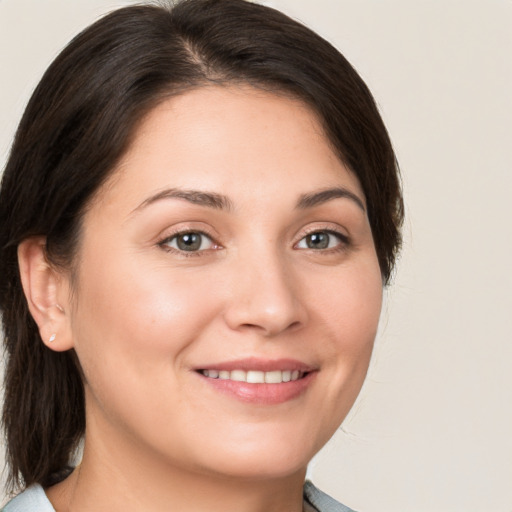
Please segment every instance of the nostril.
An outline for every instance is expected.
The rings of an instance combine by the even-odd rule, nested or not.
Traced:
[[[294,330],[301,327],[301,322],[297,321],[295,321],[290,324],[288,328],[290,330]]]
[[[242,329],[253,330],[262,332],[266,336],[273,336],[283,332],[294,331],[300,328],[303,322],[298,321],[294,321],[287,325],[284,323],[275,323],[266,321],[262,321],[261,324],[253,323],[244,323],[238,327]]]

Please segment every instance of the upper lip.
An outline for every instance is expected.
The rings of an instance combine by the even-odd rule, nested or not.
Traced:
[[[292,359],[265,359],[252,357],[236,360],[211,363],[195,367],[195,370],[200,371],[198,370],[214,369],[220,371],[227,371],[240,370],[249,371],[253,370],[266,372],[279,370],[284,371],[293,371],[297,370],[305,373],[315,370],[312,366],[300,361]]]

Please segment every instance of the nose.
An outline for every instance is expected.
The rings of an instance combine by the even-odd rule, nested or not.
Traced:
[[[300,291],[300,284],[289,265],[277,255],[269,257],[255,257],[248,260],[237,262],[232,268],[233,272],[230,287],[230,295],[229,302],[225,311],[225,321],[232,330],[248,330],[256,332],[266,337],[273,337],[281,333],[298,329],[305,325],[307,318],[307,309]]]

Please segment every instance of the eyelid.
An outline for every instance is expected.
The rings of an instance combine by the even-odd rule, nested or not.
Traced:
[[[335,224],[329,223],[324,224],[316,224],[313,226],[308,226],[301,230],[297,242],[301,240],[305,237],[311,234],[319,232],[326,232],[331,233],[338,236],[346,243],[350,243],[351,240],[349,235],[345,232],[347,231]]]
[[[203,227],[199,228],[188,225],[183,226],[179,226],[167,231],[159,237],[156,243],[157,246],[169,252],[173,252],[179,255],[187,257],[192,256],[198,256],[206,252],[223,248],[216,240],[216,235],[212,234],[207,228]],[[195,251],[184,251],[167,245],[170,241],[178,237],[178,236],[190,233],[196,233],[208,238],[212,242],[213,247],[206,249],[202,249]]]
[[[344,250],[352,244],[350,237],[338,226],[334,226],[330,223],[326,225],[322,225],[308,226],[302,230],[297,241],[293,245],[294,249],[305,250],[311,250],[320,253],[326,253],[340,251]],[[338,238],[339,242],[335,247],[321,249],[299,248],[298,245],[308,236],[317,233],[327,233]]]

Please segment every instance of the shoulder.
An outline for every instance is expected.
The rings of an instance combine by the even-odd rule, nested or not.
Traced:
[[[306,481],[304,485],[304,497],[307,503],[311,505],[319,512],[356,512],[332,498],[315,487],[310,481]]]
[[[0,512],[55,512],[43,489],[40,485],[36,484],[29,487],[10,501],[2,508]]]

